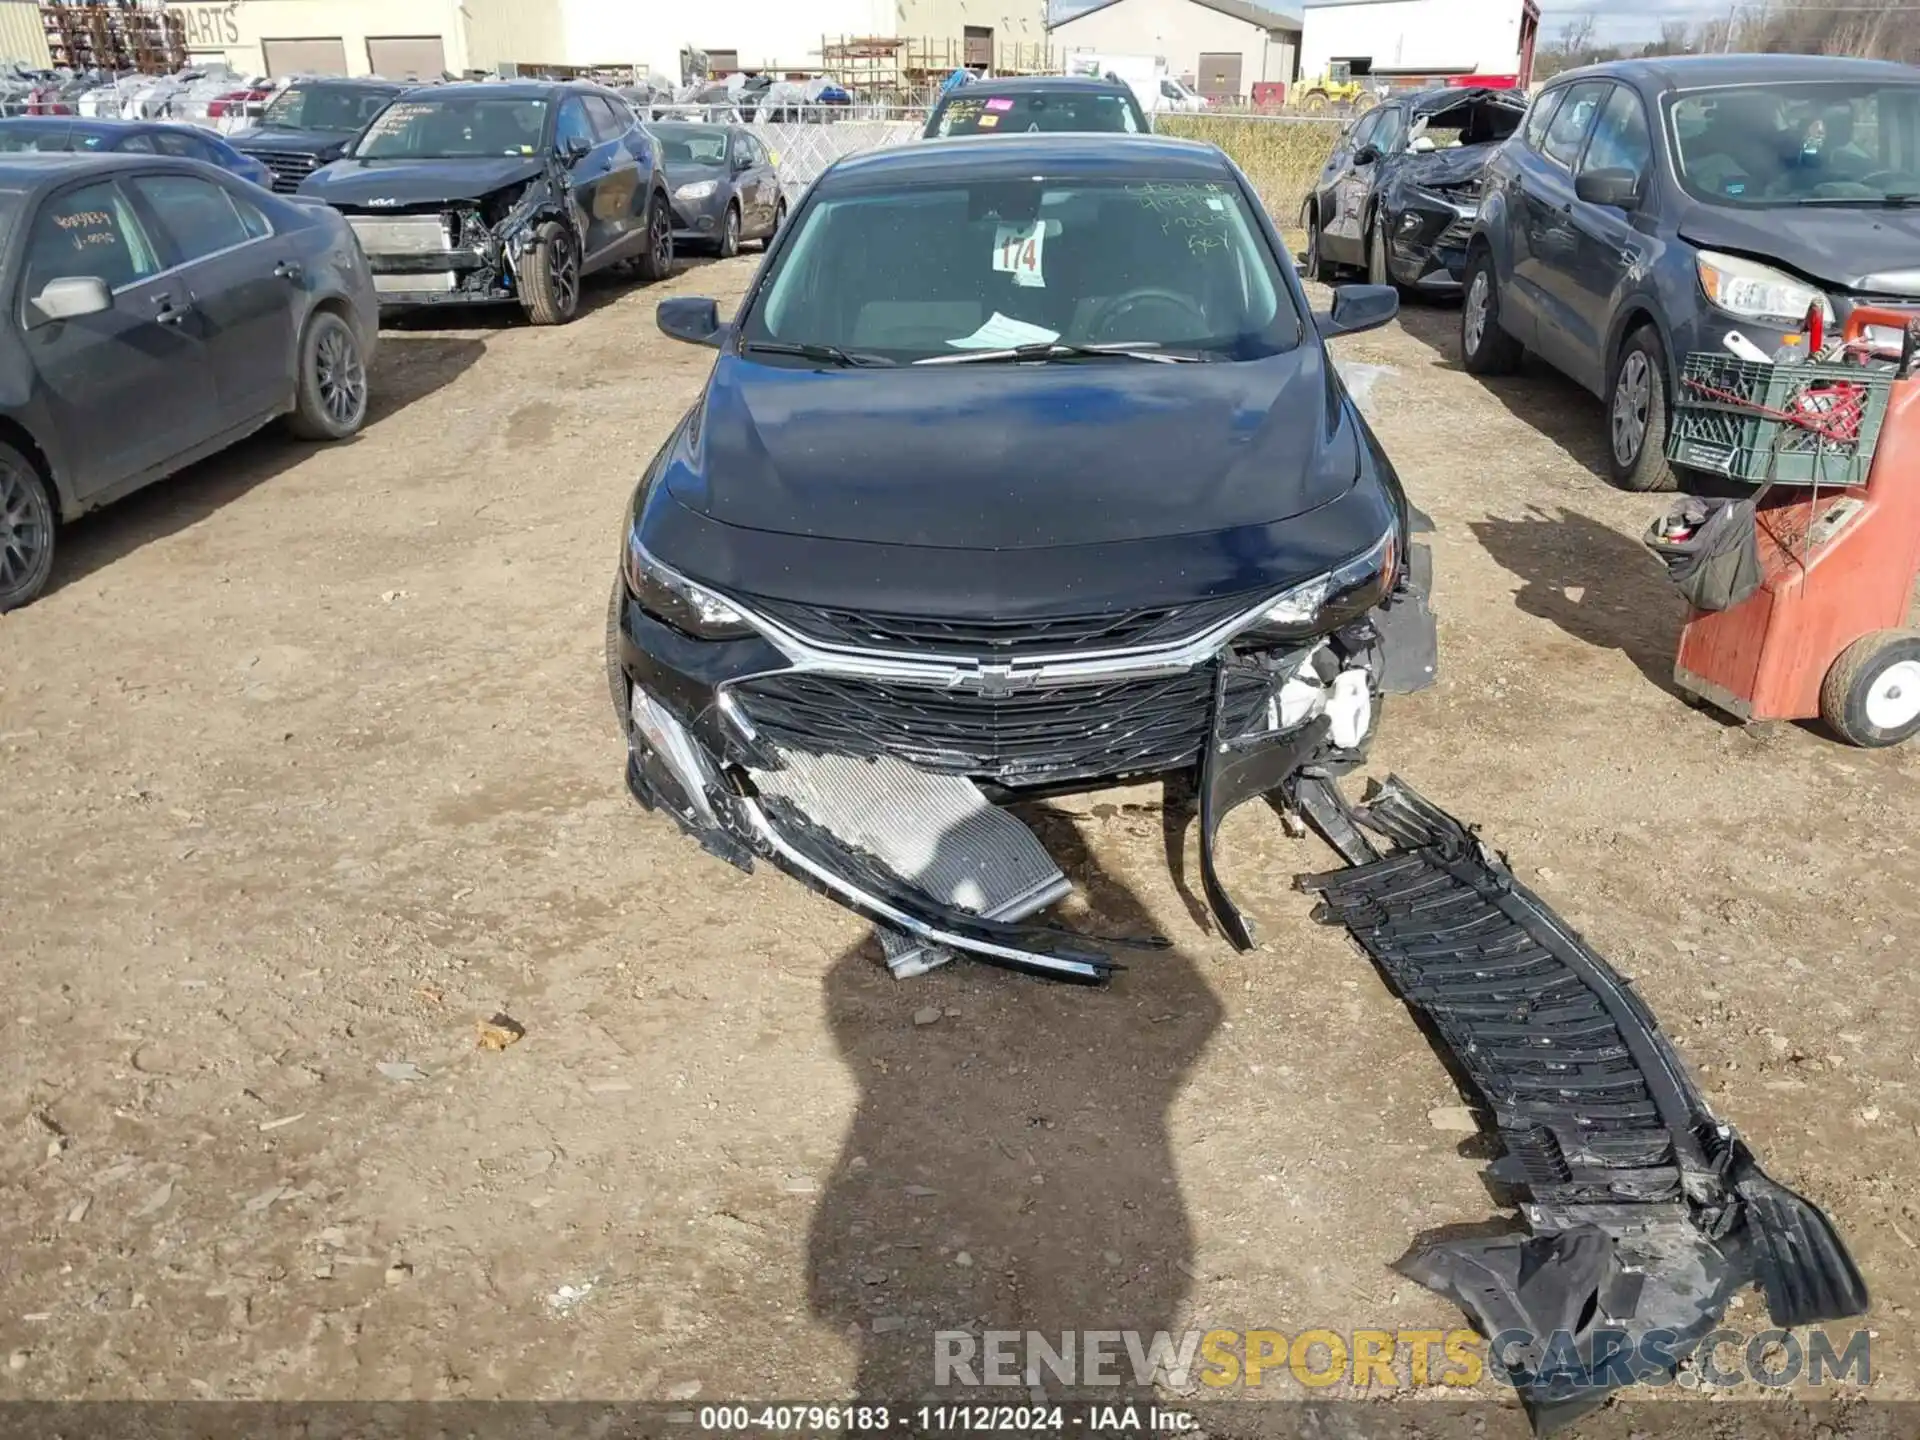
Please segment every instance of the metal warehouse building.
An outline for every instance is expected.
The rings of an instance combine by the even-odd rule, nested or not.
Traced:
[[[1174,74],[1192,77],[1194,89],[1211,100],[1247,99],[1260,82],[1290,82],[1295,78],[1301,21],[1246,0],[1100,0],[1090,7],[1053,24],[1053,42],[1060,50],[1155,56]]]
[[[683,51],[704,51],[714,70],[818,67],[827,37],[914,37],[950,42],[955,53],[980,54],[988,65],[1009,47],[1046,47],[1046,0],[706,0],[698,6],[678,7],[665,0],[168,0],[167,8],[182,16],[193,56],[227,61],[239,70],[272,73],[384,74],[398,78],[498,69],[504,65],[585,67],[636,65],[678,79]],[[19,0],[0,0],[9,11]]]

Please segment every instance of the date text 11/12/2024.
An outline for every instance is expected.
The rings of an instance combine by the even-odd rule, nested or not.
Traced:
[[[701,1407],[695,1417],[699,1431],[720,1435],[864,1433],[897,1429],[903,1433],[968,1432],[1028,1435],[1056,1435],[1070,1432],[1091,1435],[1181,1434],[1197,1430],[1200,1422],[1189,1412],[1155,1405],[1093,1403],[1069,1405],[924,1404],[915,1406],[864,1405],[717,1405]]]

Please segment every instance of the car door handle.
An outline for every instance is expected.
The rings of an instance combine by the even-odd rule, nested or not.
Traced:
[[[155,298],[156,314],[156,322],[164,326],[177,327],[183,323],[190,311],[191,306],[177,306],[172,296],[160,296]]]
[[[282,261],[275,265],[273,272],[274,277],[297,283],[304,279],[304,268],[300,263],[292,261]]]

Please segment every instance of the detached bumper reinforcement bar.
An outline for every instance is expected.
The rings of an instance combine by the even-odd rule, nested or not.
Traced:
[[[1399,1263],[1402,1273],[1457,1301],[1489,1339],[1539,1430],[1552,1429],[1595,1407],[1620,1386],[1669,1374],[1718,1323],[1734,1291],[1757,1282],[1776,1326],[1791,1327],[1863,1314],[1868,1289],[1830,1221],[1816,1206],[1770,1179],[1731,1128],[1714,1118],[1671,1043],[1631,986],[1514,875],[1474,833],[1393,778],[1359,808],[1349,808],[1329,779],[1304,771],[1292,784],[1294,804],[1355,866],[1297,879],[1296,886],[1321,897],[1314,918],[1346,927],[1435,1040],[1464,1092],[1496,1127],[1505,1152],[1487,1177],[1518,1196],[1526,1233],[1420,1243]],[[1377,859],[1360,826],[1393,842],[1394,852]]]

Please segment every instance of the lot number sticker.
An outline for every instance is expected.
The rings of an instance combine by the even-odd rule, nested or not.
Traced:
[[[1046,229],[1044,220],[1037,220],[1030,226],[1001,225],[997,228],[992,268],[997,272],[1013,274],[1015,285],[1044,288],[1044,244]]]

